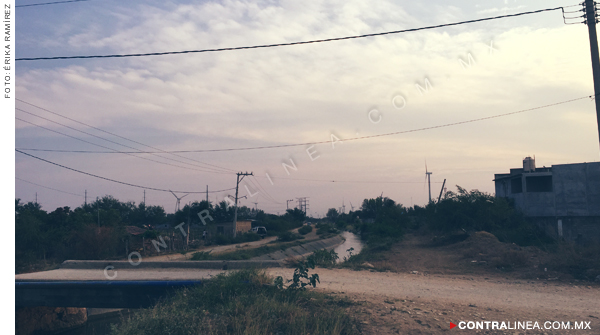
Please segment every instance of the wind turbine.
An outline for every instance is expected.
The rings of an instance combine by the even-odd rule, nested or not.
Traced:
[[[176,202],[176,207],[175,212],[179,211],[180,207],[180,200],[186,196],[190,194],[186,194],[180,197],[177,197],[177,195],[171,191],[169,190],[175,197],[177,199]]]
[[[426,178],[428,182],[429,190],[429,204],[432,200],[431,199],[431,192],[430,175],[433,173],[428,171],[426,162],[425,160],[426,174]]]

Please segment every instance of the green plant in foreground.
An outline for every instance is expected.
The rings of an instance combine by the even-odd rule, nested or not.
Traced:
[[[179,291],[175,296],[166,299],[149,309],[139,310],[129,316],[120,324],[112,328],[112,335],[164,334],[179,335],[201,334],[205,335],[236,334],[242,335],[283,334],[297,335],[312,334],[352,335],[360,333],[358,321],[346,312],[344,308],[353,304],[351,301],[338,299],[318,292],[306,290],[283,290],[271,285],[272,279],[261,270],[242,270],[231,273],[222,274],[204,282],[203,286]]]
[[[348,261],[353,255],[353,251],[356,250],[352,247],[346,250],[346,251],[348,254],[349,255],[344,257],[344,262]]]
[[[306,261],[302,261],[298,263],[296,268],[294,272],[293,278],[286,281],[287,283],[291,283],[287,288],[287,290],[299,290],[303,291],[306,290],[306,286],[312,285],[314,289],[316,287],[316,283],[320,282],[318,274],[308,275],[309,268],[314,270],[315,266],[315,261],[309,257]],[[275,278],[274,283],[277,288],[282,289],[284,288],[284,282],[283,277],[279,276]]]

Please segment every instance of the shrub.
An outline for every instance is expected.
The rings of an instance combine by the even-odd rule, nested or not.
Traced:
[[[223,234],[217,234],[214,238],[214,243],[218,245],[224,245],[231,244],[231,239],[227,236]]]
[[[257,234],[253,232],[245,232],[247,233],[242,233],[237,235],[235,239],[232,240],[232,243],[243,243],[256,241],[261,240],[261,237]]]
[[[328,224],[324,224],[317,228],[317,235],[334,234],[340,233],[339,232],[339,230],[333,226]]]
[[[329,267],[334,266],[339,258],[337,253],[333,250],[328,251],[325,249],[321,249],[323,250],[318,250],[314,251],[312,255],[308,256],[307,259],[313,262],[316,266]]]
[[[300,235],[305,235],[311,232],[312,232],[313,228],[311,226],[307,225],[303,226],[304,227],[299,228],[298,233],[302,234]]]
[[[186,334],[288,334],[292,335],[311,334],[353,335],[359,334],[358,321],[351,316],[341,307],[342,301],[317,292],[302,289],[302,283],[306,283],[302,270],[298,272],[298,289],[284,290],[270,284],[274,281],[263,272],[256,270],[243,270],[226,274],[222,274],[204,282],[204,286],[180,291],[173,297],[163,300],[152,308],[139,310],[123,321],[120,325],[112,327],[112,335],[163,334],[181,335]],[[310,280],[313,276],[307,276],[310,285]]]
[[[293,241],[298,239],[302,239],[305,238],[300,235],[289,231],[287,231],[285,232],[280,233],[276,236],[278,236],[277,240],[281,242],[288,242]]]
[[[196,252],[192,254],[192,256],[191,260],[209,260],[213,258],[210,252]]]

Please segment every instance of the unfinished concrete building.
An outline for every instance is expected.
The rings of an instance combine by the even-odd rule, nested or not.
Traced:
[[[510,169],[510,173],[496,174],[494,179],[496,196],[509,198],[513,200],[516,206],[523,211],[526,216],[540,225],[553,236],[567,240],[574,240],[582,243],[591,242],[600,242],[600,162],[554,165],[547,167],[537,168],[533,157],[525,157],[522,168]]]

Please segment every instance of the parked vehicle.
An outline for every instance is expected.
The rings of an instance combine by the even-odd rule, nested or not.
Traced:
[[[263,226],[256,226],[258,227],[253,227],[251,231],[257,234],[263,238],[267,235],[267,231],[265,227]]]

